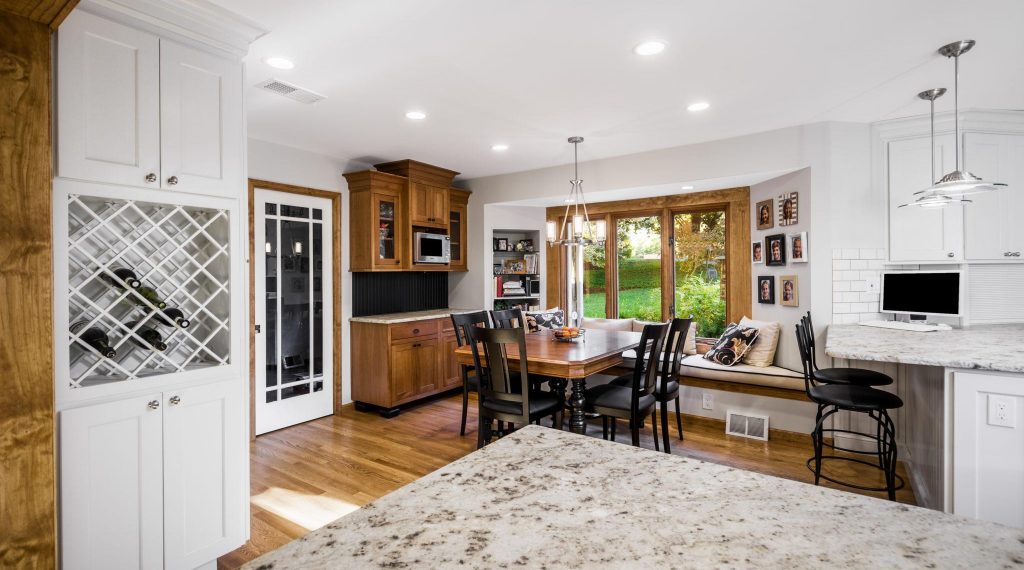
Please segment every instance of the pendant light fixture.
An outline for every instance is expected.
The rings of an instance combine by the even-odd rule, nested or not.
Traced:
[[[934,126],[935,110],[935,100],[947,93],[945,88],[935,88],[918,93],[918,98],[930,101],[930,117],[931,167],[929,173],[929,181],[935,181],[935,130]],[[971,202],[963,198],[954,198],[934,193],[929,189],[917,192],[914,195],[921,195],[913,202],[903,204],[898,207],[902,208],[911,205],[930,209],[943,208],[955,202]]]
[[[571,187],[568,197],[565,201],[567,205],[560,230],[556,227],[556,221],[548,221],[546,225],[546,237],[550,245],[603,245],[606,238],[606,228],[605,221],[601,220],[591,223],[588,214],[581,181],[578,174],[578,145],[584,141],[583,137],[574,136],[568,138],[568,142],[574,145],[574,178],[570,181]]]
[[[959,123],[958,91],[959,69],[959,58],[973,48],[975,44],[975,40],[962,40],[939,47],[938,53],[948,58],[954,58],[954,108],[956,165],[955,170],[945,175],[929,189],[919,192],[925,197],[933,195],[951,198],[961,198],[965,196],[987,192],[995,190],[1007,185],[1002,183],[988,182],[961,168],[961,142]]]

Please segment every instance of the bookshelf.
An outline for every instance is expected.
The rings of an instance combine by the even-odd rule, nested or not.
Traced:
[[[539,230],[509,229],[494,229],[492,233],[492,276],[493,286],[491,292],[493,310],[519,308],[525,311],[540,309],[542,285],[542,263],[541,250],[543,246]]]

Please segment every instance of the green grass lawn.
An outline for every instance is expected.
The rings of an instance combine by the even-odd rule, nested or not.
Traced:
[[[698,325],[698,335],[717,338],[723,331],[725,323],[725,302],[719,298],[718,287],[716,283],[703,290],[677,290],[676,306],[678,315],[693,314]],[[660,320],[661,306],[661,289],[656,287],[623,290],[619,294],[619,317],[655,321]],[[605,292],[596,292],[584,295],[585,317],[605,317]]]

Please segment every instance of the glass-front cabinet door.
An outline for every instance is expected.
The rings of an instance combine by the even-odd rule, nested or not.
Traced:
[[[381,267],[396,267],[401,264],[400,253],[400,246],[402,238],[402,231],[399,224],[400,222],[399,197],[395,195],[374,192],[373,197],[373,210],[375,221],[376,235],[375,233],[376,245],[373,265]]]

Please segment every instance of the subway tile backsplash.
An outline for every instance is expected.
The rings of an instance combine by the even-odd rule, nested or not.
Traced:
[[[877,281],[880,273],[883,269],[918,269],[919,265],[885,265],[886,249],[866,248],[843,248],[833,250],[832,260],[833,280],[833,315],[832,322],[837,324],[854,323],[870,320],[880,320],[886,318],[880,312],[879,304],[880,300],[878,291],[869,292],[868,281]]]

